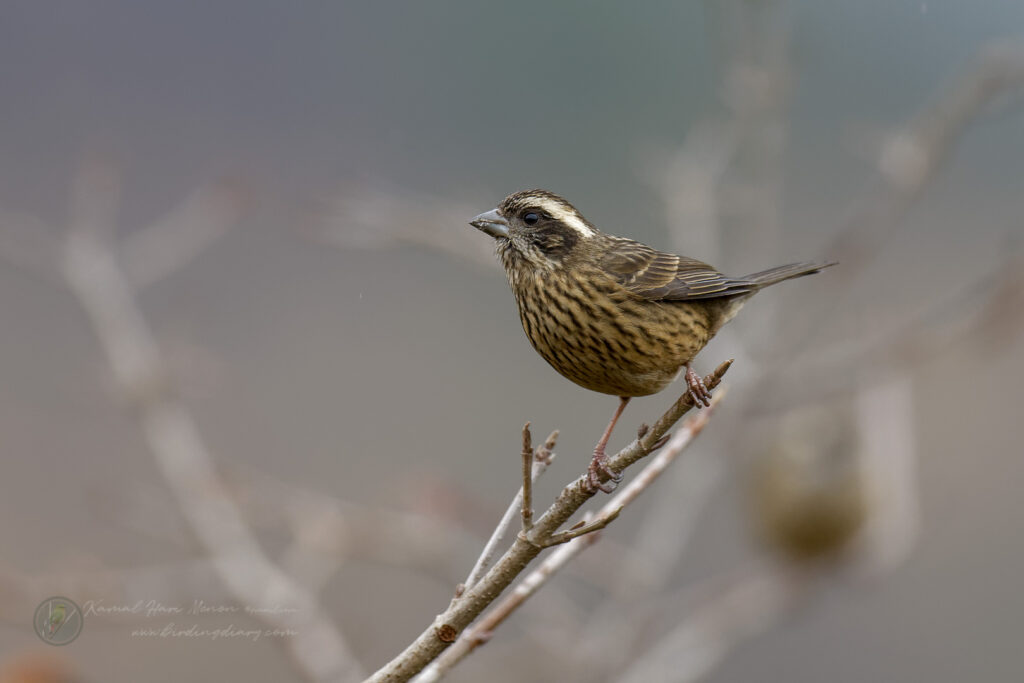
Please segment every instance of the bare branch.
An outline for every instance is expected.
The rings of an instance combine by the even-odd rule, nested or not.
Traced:
[[[752,575],[738,578],[726,589],[706,598],[689,612],[690,616],[653,643],[617,680],[621,683],[647,683],[651,681],[664,681],[668,683],[690,683],[699,679],[721,661],[732,647],[742,640],[771,626],[802,596],[808,586],[797,576],[769,568],[763,568]]]
[[[434,683],[440,680],[457,664],[478,647],[488,641],[493,633],[493,629],[510,616],[523,602],[537,591],[552,576],[585,548],[597,541],[599,535],[586,535],[559,547],[517,585],[514,590],[498,604],[479,622],[463,633],[454,644],[433,661],[414,679],[414,683]]]
[[[804,380],[798,383],[772,384],[773,405],[763,405],[755,400],[755,409],[747,413],[776,412],[774,405],[785,405],[790,409],[850,390],[850,377],[857,377],[861,386],[868,386],[902,374],[909,368],[926,363],[968,341],[992,342],[997,348],[1020,336],[1024,321],[1024,249],[1010,254],[996,268],[964,286],[957,294],[944,298],[917,315],[907,315],[895,326],[865,331],[860,337],[847,339],[811,354],[806,352],[800,362]]]
[[[621,508],[609,511],[607,514],[601,514],[597,518],[590,521],[583,520],[569,529],[552,535],[540,542],[543,547],[550,547],[563,544],[585,535],[592,534],[605,528],[621,514]]]
[[[482,613],[543,549],[542,544],[548,539],[594,495],[594,490],[588,486],[589,476],[586,472],[564,487],[555,501],[535,523],[529,534],[519,534],[511,546],[486,575],[455,598],[444,612],[400,654],[367,680],[373,683],[397,683],[411,679],[459,637],[460,632]],[[608,468],[617,474],[650,453],[672,426],[693,407],[693,399],[686,392],[646,432],[609,459]],[[704,379],[708,389],[716,388],[731,364],[728,360]]]
[[[967,70],[939,93],[938,97],[887,139],[873,161],[879,170],[878,176],[840,223],[836,236],[823,252],[841,263],[821,284],[812,303],[780,311],[783,319],[773,348],[785,351],[785,358],[772,362],[744,398],[744,406],[754,406],[762,413],[772,410],[772,406],[790,405],[789,397],[777,397],[778,376],[791,372],[795,364],[813,370],[809,373],[819,381],[848,375],[840,368],[830,367],[828,372],[819,371],[807,358],[808,350],[821,348],[820,341],[830,327],[822,323],[830,312],[847,310],[849,298],[854,290],[850,285],[897,231],[906,213],[916,204],[925,189],[938,175],[966,128],[1001,98],[1024,91],[1024,45],[996,44],[983,50]],[[865,347],[862,339],[841,341],[839,349],[829,349],[830,353],[849,354],[857,363],[855,346]],[[801,389],[799,400],[818,398],[821,394],[813,389]],[[867,346],[877,349],[887,347],[876,338],[868,341]],[[766,402],[769,393],[775,400]]]
[[[616,589],[617,594],[629,594],[642,585],[646,590],[655,590],[667,584],[693,533],[699,514],[724,475],[726,462],[705,448],[693,452],[666,476],[666,480],[647,512],[644,523],[637,532],[635,543],[625,560],[630,569],[622,572],[622,579]]]
[[[629,547],[617,550],[619,564],[612,580],[608,580],[609,596],[595,609],[591,611],[575,636],[575,646],[570,650],[574,662],[613,671],[634,654],[618,646],[659,615],[672,613],[672,607],[666,607],[664,595],[686,550],[702,511],[713,497],[729,466],[729,460],[719,457],[722,451],[730,446],[705,444],[701,449],[692,449],[661,477],[662,482],[648,498],[644,516],[631,538]]]
[[[553,576],[584,550],[598,540],[599,536],[591,532],[608,525],[628,505],[637,499],[678,457],[688,447],[707,424],[714,410],[725,394],[724,386],[712,400],[712,406],[687,421],[679,431],[671,438],[662,451],[648,462],[641,472],[618,492],[600,509],[595,520],[575,529],[574,535],[561,541],[565,543],[522,580],[512,592],[491,608],[479,622],[465,631],[456,643],[437,658],[415,679],[415,683],[432,683],[439,680],[452,668],[480,645],[486,642],[497,627]],[[551,539],[559,538],[562,534],[554,534]]]
[[[917,490],[917,452],[914,429],[914,393],[909,375],[895,375],[887,382],[866,388],[857,395],[856,414],[863,445],[861,455],[871,492],[871,514],[867,516],[861,539],[859,558],[868,572],[877,572],[895,567],[908,556],[919,534],[921,510],[920,496]]]
[[[844,310],[842,298],[850,291],[850,284],[893,236],[902,219],[943,167],[965,129],[997,100],[1011,92],[1024,89],[1024,45],[996,44],[983,49],[970,68],[915,117],[890,136],[880,151],[875,162],[879,170],[879,180],[856,203],[825,253],[842,264],[828,279],[828,286],[837,296],[822,296],[817,311],[801,310],[802,322],[788,327],[787,339],[780,339],[790,357],[795,358],[793,351],[810,348],[818,341],[822,315],[826,310]],[[751,396],[758,402],[763,395],[756,393]]]
[[[340,561],[346,558],[357,558],[367,561],[404,567],[420,567],[439,580],[449,582],[459,579],[465,551],[478,545],[478,537],[447,521],[411,512],[357,504],[244,469],[232,468],[223,475],[230,494],[251,525],[279,527],[282,522],[291,529],[294,541],[282,561],[289,569],[293,568],[315,588]]]
[[[135,288],[143,288],[161,280],[184,267],[207,247],[222,236],[241,219],[245,202],[241,189],[225,183],[201,188],[168,214],[150,226],[131,234],[123,240],[120,252],[126,276]]]
[[[844,281],[853,275],[862,262],[874,254],[909,207],[916,201],[924,187],[935,177],[966,127],[998,98],[1015,89],[1024,88],[1024,46],[1008,44],[990,46],[983,50],[970,68],[935,100],[889,138],[880,151],[876,163],[884,183],[881,191],[869,192],[848,219],[828,254],[844,263]]]
[[[323,614],[314,598],[268,559],[249,530],[238,508],[231,502],[213,466],[211,456],[189,412],[168,392],[163,365],[155,340],[138,307],[131,286],[105,241],[108,236],[99,221],[111,207],[107,201],[91,200],[85,195],[98,188],[89,183],[77,189],[76,210],[81,214],[67,237],[63,270],[66,281],[88,314],[94,330],[102,343],[119,388],[134,404],[146,441],[195,536],[210,556],[216,574],[240,602],[258,608],[287,606],[295,611],[259,611],[258,616],[273,627],[297,632],[285,642],[295,664],[311,680],[358,680],[362,676],[355,659],[334,624]]]
[[[720,222],[718,192],[723,177],[735,152],[737,141],[736,125],[726,124],[719,118],[702,120],[689,129],[682,145],[665,163],[655,163],[647,178],[658,191],[664,206],[671,248],[680,253],[696,254],[711,263],[720,262]]]
[[[982,114],[1000,97],[1010,91],[1024,87],[1024,46],[1010,43],[994,43],[981,50],[970,69],[957,80],[940,99],[920,113],[904,130],[897,132],[882,149],[878,162],[879,169],[893,189],[912,197],[926,185],[948,155],[964,129],[975,119]]]
[[[556,443],[559,434],[559,430],[554,430],[549,435],[543,444],[537,448],[534,456],[537,462],[546,463],[550,463],[551,459],[553,456],[553,449]]]

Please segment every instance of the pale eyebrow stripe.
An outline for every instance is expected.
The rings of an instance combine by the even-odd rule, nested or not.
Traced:
[[[594,230],[587,225],[580,217],[573,212],[566,209],[559,205],[549,202],[545,202],[543,208],[555,218],[580,234],[587,237],[595,235]]]

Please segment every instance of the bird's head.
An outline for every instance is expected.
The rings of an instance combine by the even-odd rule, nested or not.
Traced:
[[[529,268],[551,270],[559,268],[570,255],[578,252],[587,242],[601,234],[567,200],[546,190],[535,189],[514,193],[505,198],[498,207],[475,217],[470,224],[496,239],[498,253],[506,268]]]

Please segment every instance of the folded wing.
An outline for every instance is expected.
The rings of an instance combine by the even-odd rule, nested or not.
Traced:
[[[614,238],[614,245],[602,256],[601,267],[629,291],[649,300],[682,301],[737,296],[751,293],[760,288],[761,284],[750,279],[729,277],[719,272],[709,265],[698,260],[659,251],[641,243],[623,238]]]

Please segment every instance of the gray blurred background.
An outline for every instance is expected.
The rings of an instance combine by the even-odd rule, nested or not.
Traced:
[[[672,608],[643,622],[648,643],[688,617],[689,594],[714,607],[715,583],[757,567],[793,564],[758,538],[749,497],[750,462],[778,440],[765,435],[805,404],[838,406],[839,438],[793,426],[807,448],[857,451],[896,438],[911,484],[897,492],[912,519],[876,525],[909,529],[882,561],[844,560],[812,569],[814,587],[740,636],[722,636],[723,654],[706,671],[705,681],[1021,680],[1021,621],[1024,346],[1020,343],[1024,136],[1020,67],[942,141],[942,158],[923,157],[910,133],[932,124],[931,106],[959,97],[995,41],[1018,56],[1024,41],[1024,4],[1011,0],[736,1],[624,3],[481,3],[9,2],[0,7],[0,239],[0,386],[0,666],[14,682],[16,666],[63,666],[86,681],[307,679],[282,639],[134,638],[130,631],[169,619],[87,617],[81,636],[65,648],[50,648],[31,631],[32,609],[51,594],[118,604],[135,597],[180,603],[241,604],[201,567],[206,549],[189,526],[139,426],[153,391],[187,410],[266,556],[287,569],[296,546],[330,569],[302,576],[364,671],[375,671],[441,612],[518,485],[519,429],[530,419],[537,439],[560,428],[559,457],[537,488],[538,508],[581,470],[616,400],[582,390],[550,370],[523,336],[504,276],[490,261],[488,239],[464,223],[514,190],[542,186],[564,195],[601,229],[714,262],[726,273],[742,274],[791,260],[838,259],[840,267],[762,294],[697,360],[702,373],[734,355],[729,394],[695,448],[718,469],[683,553],[648,599]],[[613,573],[651,518],[657,486],[569,571],[450,676],[452,681],[620,680],[645,644],[628,642],[608,661],[565,656],[635,599]],[[156,341],[165,375],[127,399],[81,306],[60,276],[60,239],[90,206],[83,192],[117,233],[99,237],[141,274],[134,301]],[[427,524],[437,543],[400,552],[358,525],[381,509]],[[664,409],[682,386],[631,404],[613,446]],[[199,221],[196,252],[157,278],[152,263]],[[864,420],[875,387],[900,386],[902,411]],[[127,245],[169,215],[150,252]],[[256,624],[246,616],[205,616],[207,627]],[[343,520],[315,531],[327,508]],[[346,528],[341,550],[327,538]],[[663,495],[657,515],[673,519]]]

